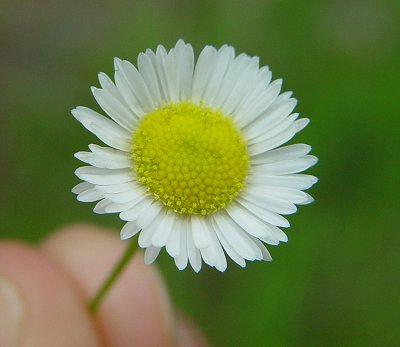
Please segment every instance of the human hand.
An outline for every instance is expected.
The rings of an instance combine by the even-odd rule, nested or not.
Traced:
[[[112,347],[143,346],[159,347],[168,346],[206,346],[207,344],[198,329],[186,319],[174,313],[163,283],[155,267],[144,265],[142,254],[136,254],[121,276],[104,299],[94,316],[87,310],[87,301],[97,290],[123,252],[126,243],[119,241],[117,234],[107,230],[85,225],[76,225],[54,233],[39,246],[35,247],[12,241],[0,241],[0,347],[91,347],[108,346]]]

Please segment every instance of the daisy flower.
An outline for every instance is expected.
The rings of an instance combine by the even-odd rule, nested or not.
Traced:
[[[299,173],[316,164],[317,158],[309,154],[311,147],[305,144],[296,144],[280,147],[308,124],[308,118],[298,119],[299,113],[292,113],[296,103],[291,92],[281,93],[282,79],[271,81],[272,74],[267,66],[259,67],[259,58],[242,54],[236,55],[232,47],[225,45],[218,49],[206,45],[195,62],[192,45],[180,40],[169,52],[160,44],[154,53],[151,49],[139,54],[136,67],[127,61],[116,58],[114,82],[104,73],[99,74],[100,88],[92,87],[92,94],[108,118],[86,107],[77,107],[71,113],[88,130],[98,137],[106,146],[91,144],[88,152],[78,152],[74,156],[88,165],[77,169],[75,173],[83,182],[72,188],[79,201],[88,202],[98,201],[94,209],[96,213],[117,213],[126,223],[121,231],[121,239],[127,239],[139,233],[138,245],[145,250],[144,258],[146,263],[153,263],[163,246],[179,268],[184,269],[189,262],[196,273],[201,269],[202,261],[222,272],[227,268],[226,254],[243,268],[246,260],[272,260],[264,244],[276,245],[287,240],[287,235],[280,229],[289,227],[289,222],[282,216],[297,212],[296,206],[311,203],[313,198],[304,191],[318,181],[315,177]]]

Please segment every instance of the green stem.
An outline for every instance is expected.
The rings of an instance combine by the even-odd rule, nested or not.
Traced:
[[[91,312],[94,313],[96,312],[102,300],[112,285],[122,272],[132,257],[136,249],[136,238],[132,238],[124,253],[112,270],[107,278],[103,283],[97,292],[88,302],[88,307]]]

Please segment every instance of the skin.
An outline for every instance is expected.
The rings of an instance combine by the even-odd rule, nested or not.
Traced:
[[[73,225],[53,233],[39,245],[35,247],[15,241],[0,241],[0,346],[19,347],[74,347],[181,346],[189,346],[200,347],[208,345],[201,333],[189,320],[174,311],[163,282],[156,268],[143,264],[143,254],[137,253],[105,298],[95,315],[87,311],[86,302],[98,288],[124,250],[126,243],[120,241],[116,232],[87,225]]]

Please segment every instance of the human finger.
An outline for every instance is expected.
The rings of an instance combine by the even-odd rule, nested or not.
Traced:
[[[143,256],[139,253],[133,258],[104,299],[96,314],[96,320],[106,346],[123,347],[135,345],[140,346],[175,346],[175,329],[172,309],[167,292],[161,279],[154,266],[145,265],[142,260]],[[94,295],[124,251],[127,242],[121,241],[115,232],[86,225],[74,225],[52,234],[43,244],[43,249],[52,256],[76,284],[86,300]]]
[[[204,336],[193,322],[187,317],[180,313],[176,315],[176,347],[205,347],[209,346],[207,341]]]
[[[75,346],[80,347],[98,347],[99,343],[95,327],[88,313],[82,305],[82,300],[66,276],[57,269],[43,252],[30,246],[14,242],[0,242],[0,346],[19,347],[46,347],[50,346],[65,347]]]

